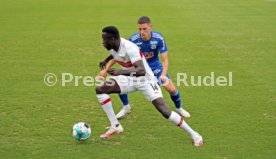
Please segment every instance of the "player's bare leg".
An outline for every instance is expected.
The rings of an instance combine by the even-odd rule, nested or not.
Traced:
[[[164,99],[162,97],[154,100],[152,102],[156,109],[167,119],[168,119],[178,126],[180,127],[188,133],[189,133],[193,140],[194,146],[198,147],[203,146],[203,141],[202,137],[199,133],[195,131],[185,122],[181,116],[173,111],[171,111],[165,103]]]
[[[170,94],[171,98],[174,103],[176,108],[176,112],[182,116],[188,118],[191,116],[189,112],[184,109],[181,105],[181,99],[177,89],[176,88],[173,83],[172,80],[167,80],[163,85],[164,89]]]
[[[111,125],[108,131],[101,135],[100,137],[103,138],[107,138],[119,133],[123,132],[123,128],[115,116],[114,110],[113,109],[111,100],[108,94],[115,93],[121,93],[120,88],[116,81],[112,79],[111,79],[107,81],[101,86],[97,86],[96,89],[96,91],[97,97],[101,105],[109,120]]]

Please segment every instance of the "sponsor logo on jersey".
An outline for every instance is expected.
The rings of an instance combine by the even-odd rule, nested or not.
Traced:
[[[145,52],[144,55],[146,59],[149,59],[153,57],[154,55],[154,53],[152,52]]]

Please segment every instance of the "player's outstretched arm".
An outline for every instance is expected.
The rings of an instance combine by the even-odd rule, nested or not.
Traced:
[[[161,54],[162,64],[163,70],[161,76],[166,76],[168,69],[169,61],[168,56],[168,52],[163,53]]]
[[[139,60],[134,63],[133,64],[134,68],[125,70],[112,68],[108,70],[108,73],[114,76],[122,75],[131,76],[136,76],[136,77],[140,76],[144,76],[146,73],[146,71],[143,63],[142,60]]]
[[[99,72],[97,76],[100,77],[106,78],[107,74],[107,71],[117,62],[113,59],[111,59],[107,64],[105,68]]]
[[[106,71],[110,69],[116,62],[116,60],[115,59],[111,59],[107,64],[105,69]]]
[[[109,55],[105,60],[100,62],[99,65],[100,69],[102,69],[102,70],[106,68],[106,64],[112,59],[113,59],[113,56],[111,55]]]

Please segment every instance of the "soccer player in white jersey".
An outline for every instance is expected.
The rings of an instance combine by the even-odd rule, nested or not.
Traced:
[[[113,26],[108,26],[102,29],[102,34],[103,44],[105,48],[112,54],[108,56],[104,61],[100,62],[100,66],[102,69],[105,68],[105,64],[109,61],[113,59],[122,66],[122,69],[109,68],[108,73],[113,76],[104,82],[103,85],[96,87],[96,95],[101,105],[109,120],[111,125],[108,131],[104,133],[99,137],[103,138],[107,138],[119,133],[123,132],[123,128],[116,117],[113,109],[111,100],[109,94],[114,93],[122,94],[129,93],[136,91],[141,91],[144,95],[166,119],[168,119],[191,135],[195,146],[199,147],[203,145],[203,141],[202,136],[191,128],[183,119],[180,115],[169,109],[164,100],[159,86],[156,81],[153,73],[147,63],[145,58],[137,46],[133,43],[120,37],[119,32],[117,28]]]
[[[165,40],[161,33],[152,30],[152,26],[150,18],[146,16],[143,16],[138,19],[138,29],[139,31],[134,34],[130,36],[129,40],[134,43],[139,47],[146,59],[149,65],[155,76],[158,80],[159,85],[163,86],[164,89],[169,93],[172,100],[175,106],[177,113],[184,117],[188,118],[191,116],[188,111],[185,110],[182,105],[180,94],[178,90],[173,83],[168,74],[168,64],[169,66],[168,49]],[[124,118],[129,112],[130,114],[131,108],[128,99],[128,94],[120,94],[119,96],[123,104],[123,106],[119,113],[115,114],[117,118],[120,119]],[[107,73],[105,69],[98,74],[105,77]],[[116,61],[112,61],[107,65],[107,69],[111,67]],[[159,59],[159,55],[161,56],[162,62]]]

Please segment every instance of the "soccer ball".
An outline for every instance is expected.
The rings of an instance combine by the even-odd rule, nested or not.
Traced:
[[[75,124],[74,125],[72,130],[72,134],[75,139],[81,141],[86,140],[90,137],[91,133],[91,127],[87,124],[84,122],[79,122]]]

